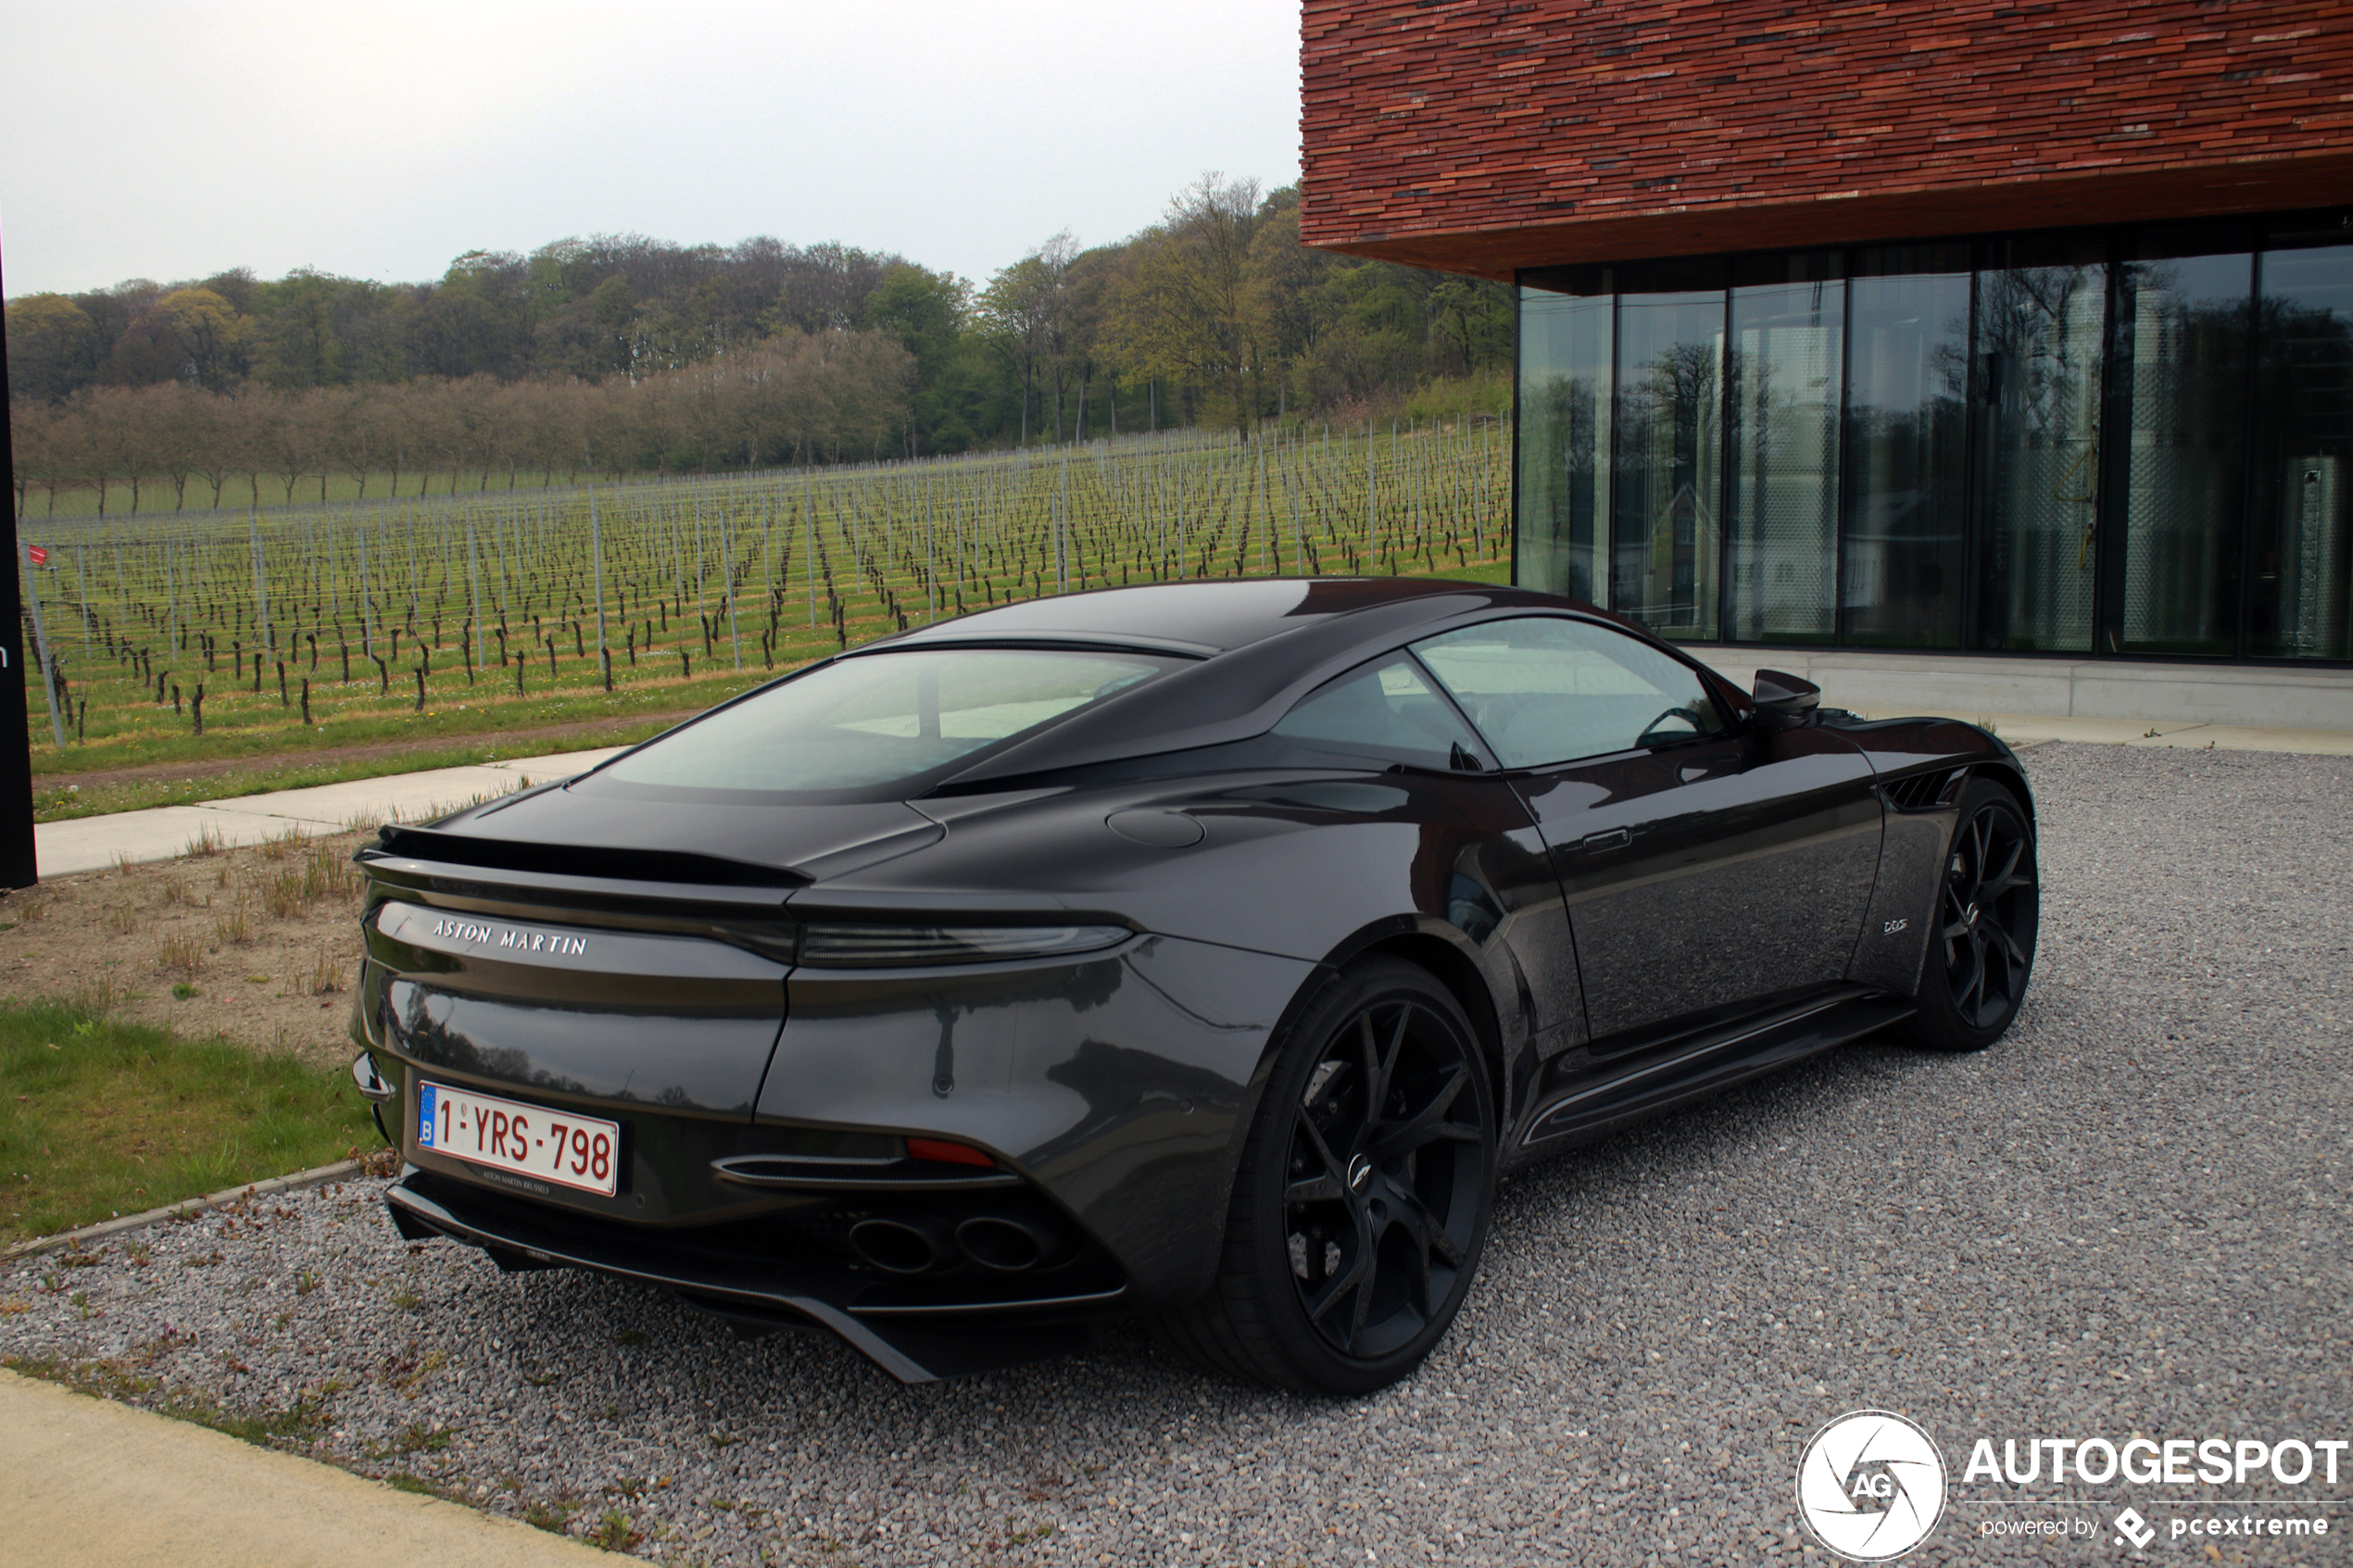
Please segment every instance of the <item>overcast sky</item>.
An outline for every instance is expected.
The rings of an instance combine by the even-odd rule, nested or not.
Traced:
[[[102,286],[137,276],[174,282],[243,265],[270,279],[299,267],[387,281],[431,280],[467,249],[525,250],[567,235],[635,232],[678,242],[731,242],[756,234],[888,250],[979,280],[1066,226],[1085,245],[1120,238],[1154,220],[1173,192],[1208,169],[1283,184],[1297,178],[1297,7],[1284,0],[1186,0],[1172,6],[1051,0],[861,0],[861,4],[718,0],[316,4],[0,0],[0,262],[8,296]]]

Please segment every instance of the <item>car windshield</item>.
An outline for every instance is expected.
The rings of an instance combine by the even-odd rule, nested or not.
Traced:
[[[965,756],[1127,690],[1161,673],[1168,661],[1143,656],[1026,649],[945,648],[879,653],[840,660],[761,692],[662,737],[606,767],[598,776],[624,784],[736,791],[838,791],[892,784],[935,771]]]

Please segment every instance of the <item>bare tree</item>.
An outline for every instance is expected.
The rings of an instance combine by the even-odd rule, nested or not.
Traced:
[[[62,476],[57,467],[56,447],[59,415],[49,406],[31,398],[10,398],[9,420],[16,514],[20,521],[28,515],[29,488],[38,483],[48,492],[50,511],[54,514],[56,492]]]
[[[1260,417],[1267,325],[1258,274],[1251,262],[1252,244],[1259,219],[1260,193],[1254,180],[1229,181],[1211,172],[1175,197],[1161,225],[1139,235],[1114,301],[1111,327],[1117,352],[1131,374],[1193,379],[1215,390],[1238,431],[1249,432]]]

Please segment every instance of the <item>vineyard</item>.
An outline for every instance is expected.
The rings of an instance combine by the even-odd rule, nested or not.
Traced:
[[[25,534],[26,644],[46,679],[27,696],[39,815],[48,818],[200,796],[223,759],[303,759],[560,732],[626,741],[824,654],[939,619],[1043,595],[1207,577],[1376,573],[1501,578],[1507,574],[1509,437],[1497,422],[1468,420],[1348,430],[1315,427],[1243,440],[1189,432],[970,457],[590,488],[490,493],[260,511],[68,521]],[[83,789],[83,784],[125,770],[152,777],[142,791]]]

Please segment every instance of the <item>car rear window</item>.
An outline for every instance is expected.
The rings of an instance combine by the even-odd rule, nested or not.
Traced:
[[[855,791],[911,781],[1151,680],[1170,661],[1126,654],[1026,649],[944,649],[894,651],[842,659],[768,688],[663,736],[601,770],[598,777],[624,784],[732,791]]]
[[[1477,741],[1445,700],[1430,688],[1411,659],[1400,656],[1363,667],[1331,682],[1305,698],[1274,727],[1275,735],[1315,744],[1319,748],[1415,763],[1441,770],[1450,768],[1456,746],[1477,754]]]

